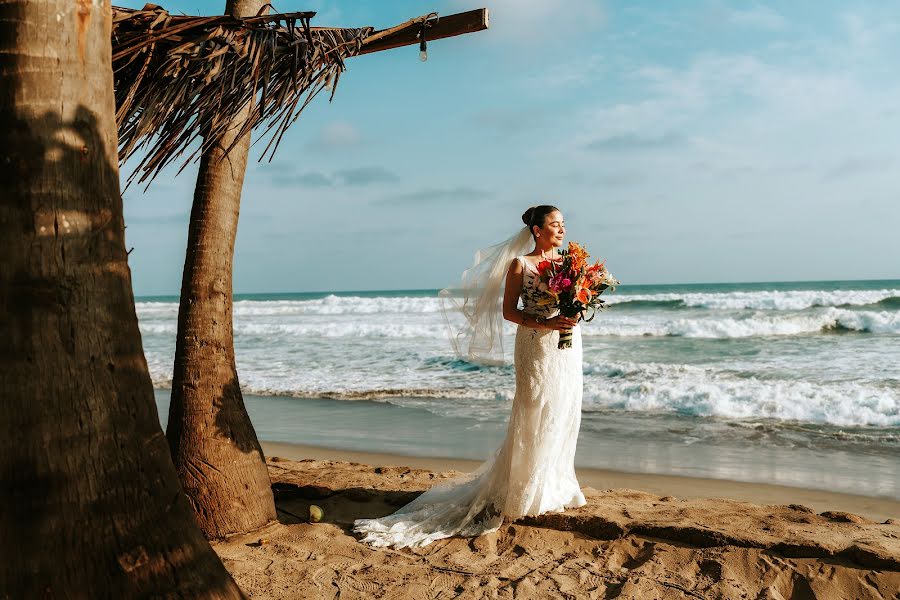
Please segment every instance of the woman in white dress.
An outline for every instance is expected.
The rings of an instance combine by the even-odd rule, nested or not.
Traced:
[[[498,529],[504,522],[548,512],[559,512],[586,504],[575,475],[574,458],[580,424],[582,396],[582,338],[576,321],[559,315],[557,306],[537,303],[544,297],[538,289],[537,264],[542,260],[558,260],[556,249],[562,245],[566,229],[561,212],[551,205],[532,207],[522,217],[526,226],[512,238],[476,255],[475,265],[463,275],[462,297],[444,289],[442,298],[456,300],[467,321],[467,328],[452,339],[456,352],[468,360],[487,363],[502,361],[502,318],[517,324],[514,355],[516,388],[506,435],[502,445],[475,472],[437,484],[394,513],[380,518],[355,520],[353,530],[362,535],[361,541],[372,546],[422,547],[438,539],[454,536],[475,536]],[[560,329],[573,328],[572,348],[557,349]],[[505,288],[501,306],[499,288]]]

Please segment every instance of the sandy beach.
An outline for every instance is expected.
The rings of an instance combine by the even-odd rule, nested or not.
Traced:
[[[442,539],[422,549],[372,549],[358,542],[350,529],[353,519],[388,514],[436,482],[470,470],[477,462],[352,452],[286,444],[264,443],[280,521],[262,530],[215,543],[214,548],[245,593],[252,598],[704,598],[831,599],[900,598],[900,502],[779,486],[583,469],[577,471],[588,505],[574,510],[523,518],[477,538]],[[321,523],[307,522],[311,503],[325,509]]]
[[[803,504],[819,512],[833,510],[853,513],[879,522],[891,518],[900,519],[900,500],[864,496],[788,486],[680,476],[624,472],[590,468],[576,468],[579,484],[599,490],[623,488],[636,489],[663,496],[671,495],[681,498],[724,498],[759,504]],[[262,442],[265,454],[295,460],[310,459],[355,462],[373,465],[405,466],[437,472],[453,471],[472,472],[480,463],[476,461],[447,458],[413,457],[394,454],[363,452],[275,442]]]

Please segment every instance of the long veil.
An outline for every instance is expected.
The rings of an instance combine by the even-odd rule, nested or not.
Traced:
[[[534,240],[527,225],[507,240],[476,252],[473,265],[463,273],[459,287],[442,289],[440,293],[442,313],[450,330],[450,340],[458,357],[469,362],[491,365],[504,364],[502,325],[502,293],[507,269],[514,258],[529,251]],[[465,322],[460,325],[459,320],[452,315],[458,311],[465,317]]]

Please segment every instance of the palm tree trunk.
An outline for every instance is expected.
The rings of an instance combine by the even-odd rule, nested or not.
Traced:
[[[182,493],[159,422],[137,322],[125,247],[122,202],[119,189],[110,42],[111,10],[108,2],[0,0],[0,239],[4,240],[0,263],[0,567],[0,595],[11,598],[56,597],[115,598],[146,597],[239,598],[243,596],[193,520],[189,502]]]
[[[201,528],[210,540],[254,530],[274,520],[276,516],[273,496],[263,453],[243,401],[236,369],[233,340],[232,293],[233,256],[242,188],[251,137],[247,134],[225,155],[244,119],[239,116],[233,123],[232,131],[202,155],[190,221],[180,301],[173,380],[167,434],[174,462],[185,491],[190,499]],[[228,2],[225,12],[239,16],[254,15],[267,2],[250,0]]]

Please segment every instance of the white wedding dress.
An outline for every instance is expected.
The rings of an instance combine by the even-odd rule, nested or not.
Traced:
[[[572,348],[558,350],[559,331],[545,329],[533,329],[519,325],[516,332],[514,357],[516,389],[505,439],[493,455],[473,472],[435,485],[392,514],[380,518],[355,520],[352,530],[364,536],[359,540],[372,546],[421,547],[439,539],[455,536],[475,536],[498,529],[503,521],[582,506],[586,503],[575,475],[574,458],[581,417],[582,387],[582,344],[580,327],[574,327]],[[524,265],[522,300],[525,313],[542,317],[554,316],[558,312],[555,306],[538,306],[537,278],[534,266],[522,257],[517,257]]]

